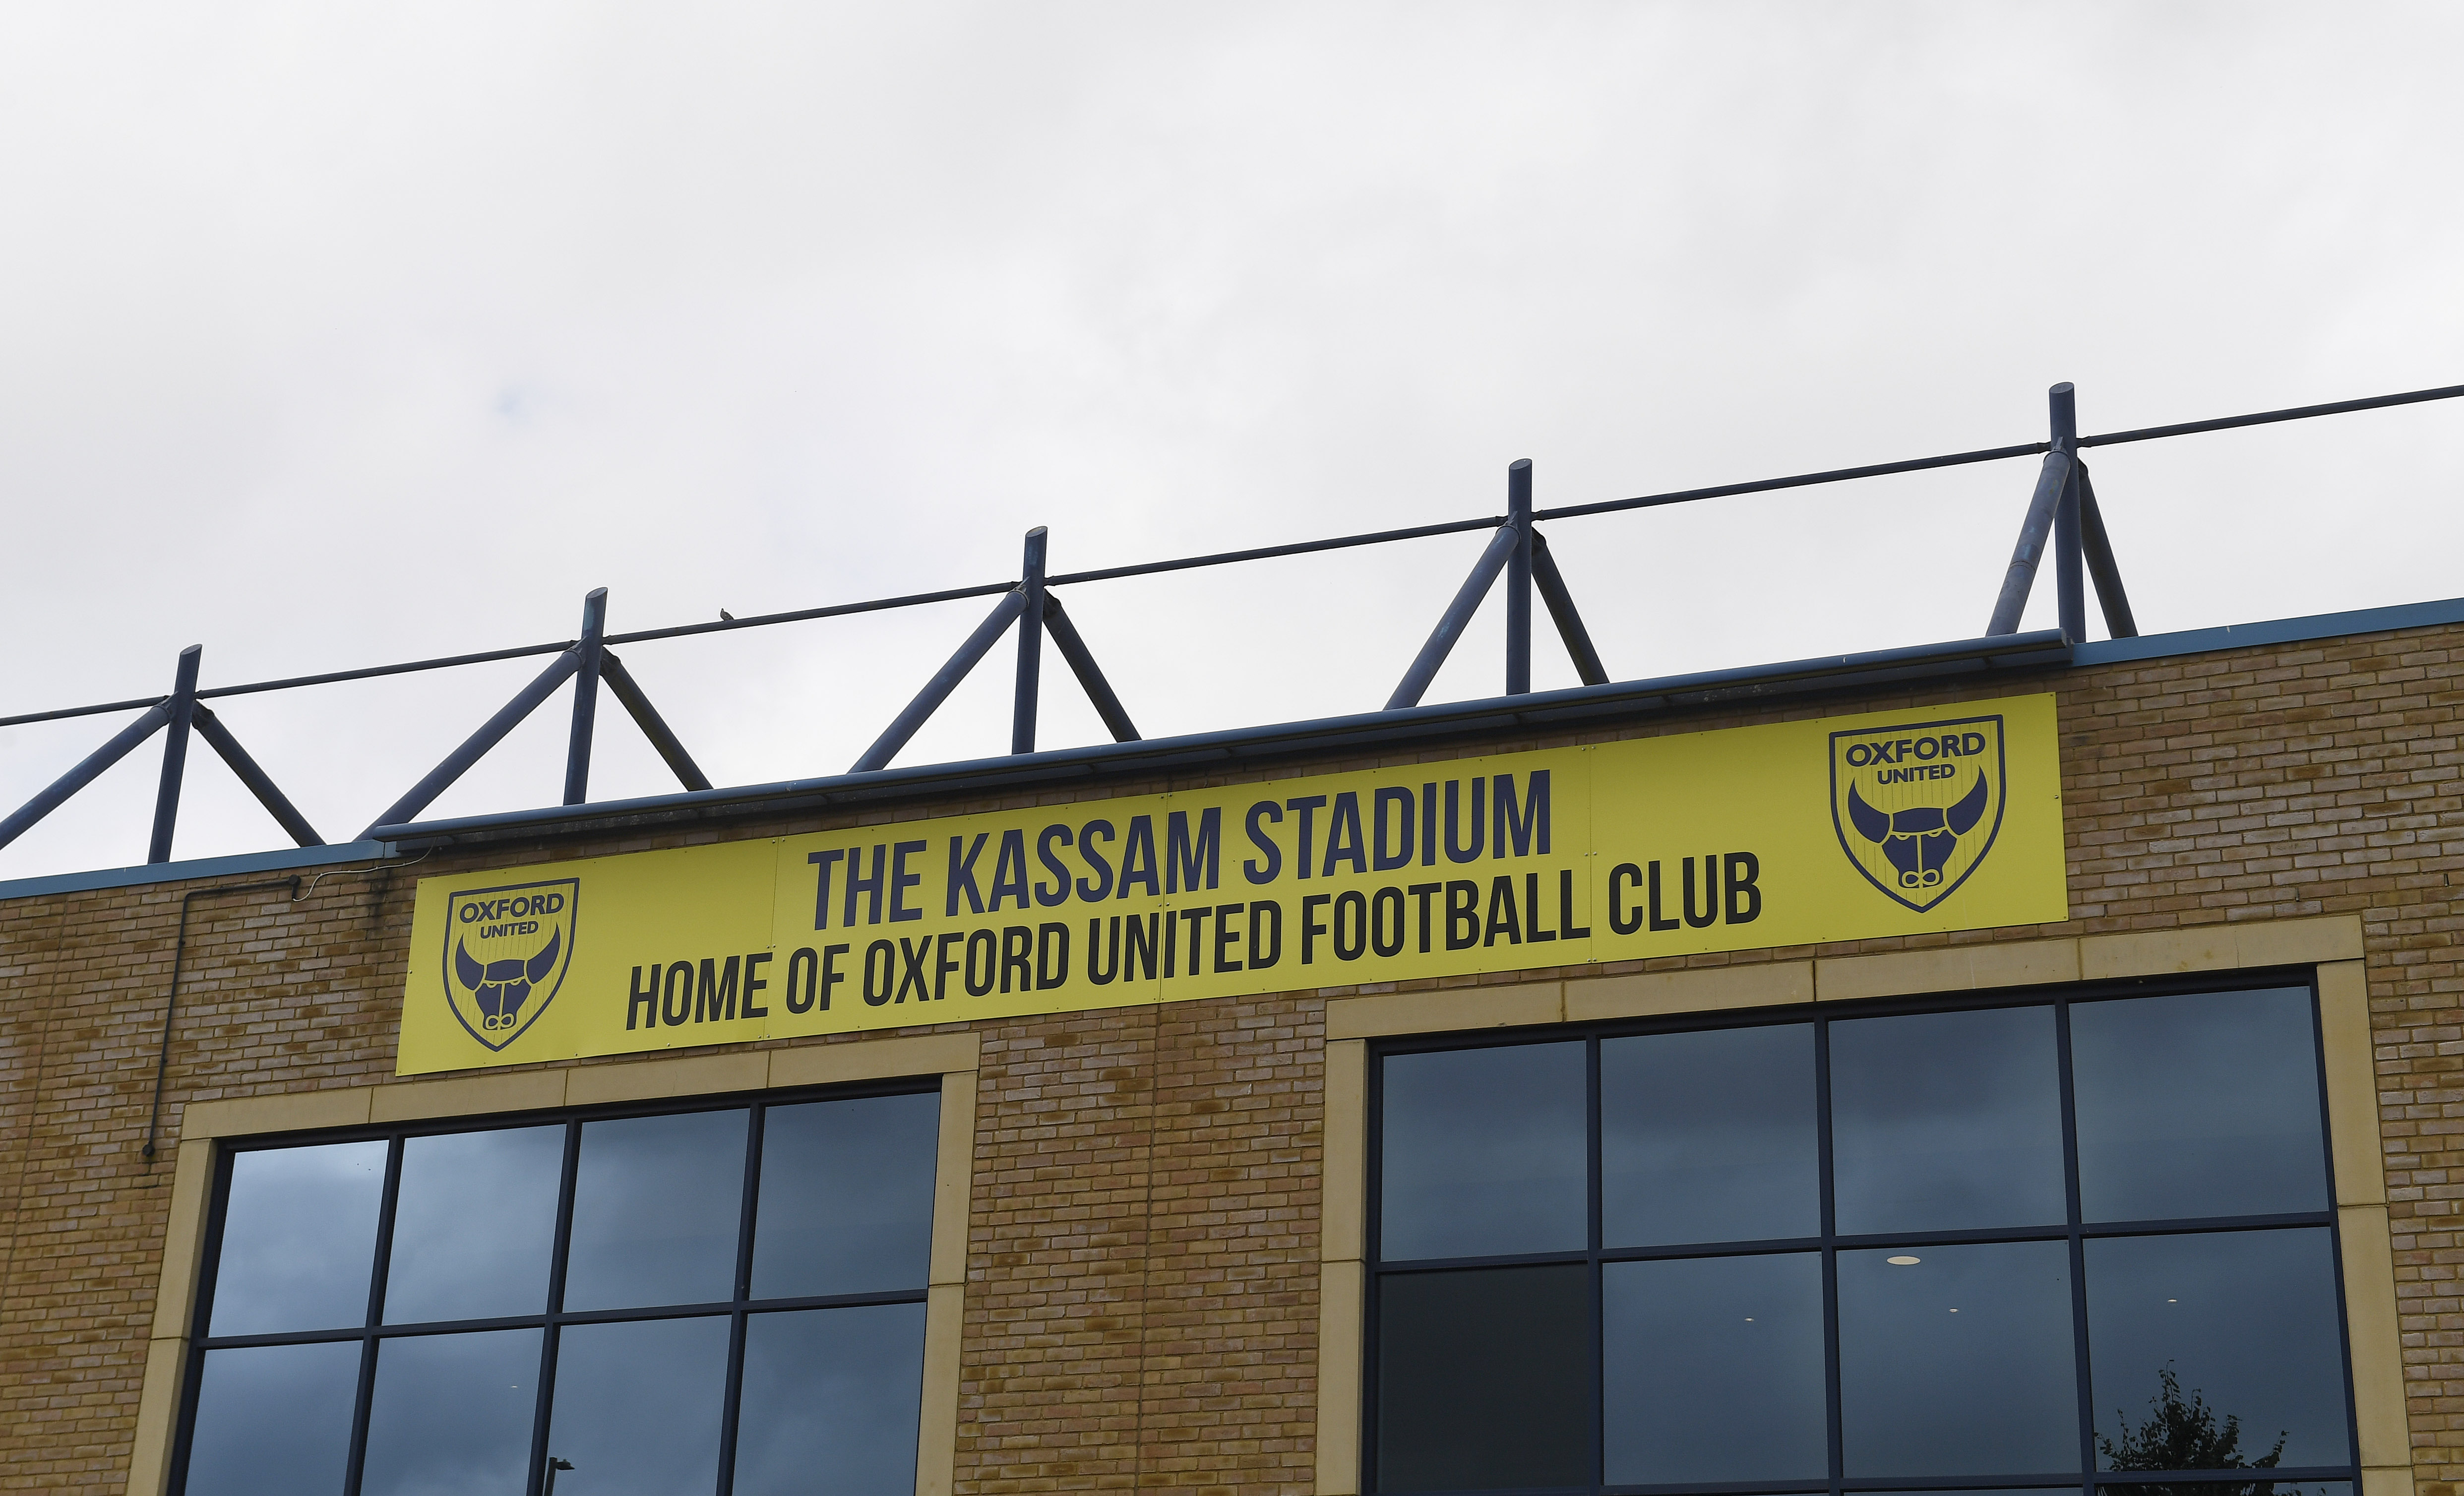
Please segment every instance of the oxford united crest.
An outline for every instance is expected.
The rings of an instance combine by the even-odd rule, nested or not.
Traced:
[[[579,880],[566,879],[451,892],[448,900],[443,969],[446,1000],[466,1029],[490,1050],[501,1050],[533,1024],[556,995],[570,967],[577,925]]]
[[[1931,910],[1956,891],[1988,856],[2000,825],[2006,794],[2003,717],[1996,715],[1942,721],[1903,723],[1835,733],[1830,737],[1832,805],[1837,835],[1843,851],[1870,882],[1900,904],[1920,913]]]

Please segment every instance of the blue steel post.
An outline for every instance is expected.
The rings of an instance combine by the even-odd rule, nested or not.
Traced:
[[[886,768],[892,759],[1014,622],[1023,605],[1023,590],[1016,588],[1004,595],[978,627],[850,769],[849,773],[869,773]]]
[[[1604,685],[1610,680],[1560,572],[1555,565],[1545,535],[1534,530],[1532,536],[1533,580],[1584,686]]]
[[[149,864],[166,863],[170,858],[185,766],[185,759],[195,704],[195,693],[203,646],[193,644],[179,654],[167,725],[164,759],[147,860]]]
[[[2048,393],[2052,449],[2073,458],[2071,470],[2063,487],[2055,516],[2055,556],[2059,628],[2063,635],[2074,642],[2083,639],[2086,632],[2079,469],[2076,456],[2078,431],[2074,385],[2066,382],[2053,385]]]
[[[209,709],[200,701],[193,708],[192,722],[197,734],[223,758],[229,767],[299,847],[324,846],[324,841]]]
[[[1095,710],[1117,742],[1136,741],[1141,737],[1057,596],[1046,591],[1045,604],[1045,627],[1056,647],[1075,673]]]
[[[370,825],[407,824],[458,780],[460,776],[540,705],[578,668],[579,648],[568,648],[527,686],[407,793],[380,815]]]
[[[166,722],[173,708],[166,698],[151,706],[147,712],[0,823],[0,847],[8,846],[60,804],[113,765]]]
[[[1508,469],[1508,522],[1516,534],[1515,545],[1507,561],[1506,694],[1512,695],[1530,693],[1530,638],[1533,544],[1532,509],[1532,465],[1529,459],[1518,459]]]
[[[1033,753],[1035,746],[1045,614],[1047,528],[1039,526],[1027,531],[1024,540],[1019,622],[1018,656],[1011,751],[1014,755]]]
[[[603,647],[600,661],[601,676],[688,791],[709,790],[712,784],[613,651]]]
[[[1417,706],[1516,546],[1517,531],[1510,521],[1498,527],[1470,573],[1387,702],[1384,710],[1395,711]]]
[[[2093,581],[2111,637],[2118,639],[2138,637],[2138,631],[2098,503],[2090,473],[2084,462],[2078,462],[2076,474],[2085,563]]]
[[[576,647],[575,693],[562,803],[570,805],[585,803],[595,721],[595,708],[603,657],[607,591],[604,586],[586,593],[581,637]]]

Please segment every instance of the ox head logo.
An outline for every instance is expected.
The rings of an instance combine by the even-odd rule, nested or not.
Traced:
[[[1891,898],[1914,911],[1929,911],[1960,887],[1990,850],[2001,820],[2005,782],[2002,718],[1994,716],[1856,729],[1830,736],[1835,828],[1843,850],[1868,880]]]
[[[571,965],[580,880],[561,880],[454,891],[447,901],[444,995],[463,1026],[491,1050],[501,1050],[535,1023],[555,996]]]

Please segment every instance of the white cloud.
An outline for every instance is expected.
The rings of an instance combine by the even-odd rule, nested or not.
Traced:
[[[1508,459],[1533,456],[1544,505],[2035,438],[2048,383],[2076,379],[2090,430],[2457,381],[2461,209],[2444,186],[2460,120],[2447,70],[2464,25],[2445,7],[2136,6],[638,7],[520,4],[378,11],[297,6],[18,8],[0,16],[0,493],[7,495],[6,713],[163,691],[179,646],[203,640],[209,684],[565,637],[588,586],[609,584],[620,629],[1001,579],[1038,522],[1062,570],[1498,511]],[[2015,464],[1564,523],[1556,544],[1613,672],[1627,676],[1962,636],[1982,627],[2030,482]],[[2099,452],[2099,488],[2149,630],[2444,596],[2460,520],[2453,406]],[[1153,735],[1370,708],[1381,702],[1478,547],[1463,538],[1076,590],[1069,603],[1140,725]],[[627,657],[715,778],[734,783],[845,768],[981,613],[971,604],[633,649]],[[331,837],[353,833],[527,678],[519,664],[228,702],[223,715]],[[0,877],[140,857],[157,757],[150,747],[3,853]],[[564,728],[560,699],[434,807],[452,814],[554,801]],[[905,761],[999,752],[1007,742],[1006,649],[917,737]],[[273,826],[202,753],[182,822],[182,856],[274,846]],[[99,720],[0,731],[0,801],[17,803],[109,733]],[[594,790],[652,792],[665,773],[611,710]],[[1490,607],[1432,697],[1495,690],[1499,626]],[[1101,737],[1056,655],[1046,657],[1046,742]]]

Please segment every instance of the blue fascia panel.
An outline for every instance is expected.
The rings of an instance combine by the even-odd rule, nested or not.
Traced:
[[[2088,667],[2171,656],[2206,653],[2239,648],[2304,642],[2419,627],[2464,624],[2464,599],[2451,599],[2120,639],[2081,642],[2073,647],[2075,665]]]
[[[336,864],[382,859],[393,855],[396,848],[387,842],[365,841],[347,844],[303,847],[0,881],[0,900],[6,900],[116,888],[323,867]]]

